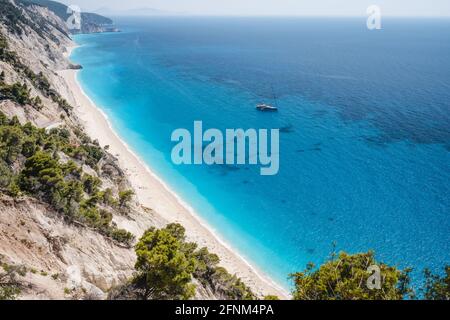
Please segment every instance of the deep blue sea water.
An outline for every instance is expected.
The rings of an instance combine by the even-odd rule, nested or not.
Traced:
[[[414,267],[414,284],[421,282],[420,273],[426,266],[437,272],[450,262],[450,20],[396,19],[383,21],[383,30],[367,31],[364,19],[272,18],[160,18],[122,18],[115,21],[124,32],[76,36],[76,41],[83,46],[74,51],[72,59],[84,66],[78,77],[85,90],[108,115],[114,126],[129,145],[228,242],[244,256],[284,286],[289,287],[288,274],[303,269],[309,261],[320,263],[328,257],[335,241],[337,249],[354,253],[374,249],[379,260],[403,267]],[[202,120],[204,128],[280,128],[280,170],[277,176],[259,176],[259,166],[176,166],[171,161],[171,132],[177,128],[192,128],[194,120]],[[255,104],[262,102],[273,103],[271,86],[278,97],[279,113],[262,113],[255,110]]]

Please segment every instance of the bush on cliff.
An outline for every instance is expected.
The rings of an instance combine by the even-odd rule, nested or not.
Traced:
[[[82,173],[82,169],[72,159],[63,163],[59,158],[60,153],[73,148],[70,139],[70,133],[65,129],[53,129],[49,132],[35,127],[29,123],[21,125],[16,117],[9,119],[0,111],[0,191],[15,197],[23,193],[34,197],[51,205],[54,209],[63,214],[68,221],[78,221],[96,229],[103,234],[117,241],[129,246],[134,239],[133,235],[126,231],[117,228],[112,222],[112,215],[105,210],[98,208],[98,204],[110,205],[117,203],[112,194],[111,189],[100,192],[101,181],[96,177]],[[82,160],[86,163],[91,163],[92,159],[98,162],[103,157],[104,153],[98,151],[99,146],[82,144],[78,147],[88,151],[88,156]]]
[[[424,273],[425,277],[425,284],[423,290],[422,288],[423,294],[425,299],[430,300],[445,300],[450,301],[450,265],[446,265],[444,269],[444,275],[442,276],[432,273],[429,269],[425,269]]]
[[[222,298],[239,300],[256,298],[250,289],[237,277],[229,274],[226,270],[218,265],[220,261],[217,255],[211,253],[205,248],[197,249],[197,244],[185,241],[185,229],[180,224],[172,223],[161,229],[151,228],[146,231],[135,247],[137,258],[135,267],[136,273],[128,283],[112,289],[109,295],[109,299],[189,299],[195,295],[195,287],[192,283],[192,279],[196,279],[204,286],[209,288],[213,293]]]
[[[25,268],[21,266],[10,265],[5,263],[1,260],[2,256],[0,254],[0,300],[15,300],[21,292],[24,287],[24,285],[19,277],[25,276],[26,272]]]
[[[400,300],[413,293],[409,286],[409,274],[410,270],[401,270],[376,261],[373,252],[370,251],[366,253],[353,254],[353,255],[342,252],[333,256],[316,270],[313,264],[309,264],[305,270],[292,275],[295,284],[295,288],[293,294],[294,299],[301,300]],[[374,288],[369,289],[367,282],[371,274],[367,271],[370,266],[377,266],[380,268],[381,282],[381,289]]]

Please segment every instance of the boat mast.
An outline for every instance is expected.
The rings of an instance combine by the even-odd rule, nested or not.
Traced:
[[[277,98],[275,94],[275,92],[272,84],[271,87],[271,88],[274,101],[274,105],[277,109],[278,107]]]

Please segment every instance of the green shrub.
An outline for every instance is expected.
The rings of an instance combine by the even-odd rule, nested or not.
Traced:
[[[110,231],[110,236],[115,240],[119,242],[127,245],[131,245],[135,238],[134,235],[127,231],[123,229],[121,229],[113,228],[111,232]]]
[[[12,181],[13,177],[13,173],[9,166],[7,164],[3,159],[0,159],[0,189],[5,189],[9,187]]]
[[[63,164],[59,159],[58,152],[64,152],[78,150],[83,150],[86,158],[96,163],[104,156],[104,151],[94,144],[80,146],[73,148],[70,143],[70,132],[66,129],[53,129],[49,132],[35,127],[30,123],[21,125],[16,117],[9,119],[0,111],[0,190],[16,197],[23,192],[49,204],[56,210],[64,215],[69,221],[78,220],[96,229],[103,234],[129,246],[133,240],[133,235],[112,225],[112,213],[98,208],[98,204],[102,203],[107,205],[116,206],[116,201],[113,197],[111,189],[107,189],[103,192],[99,191],[101,180],[88,174],[82,174],[82,170],[72,159]],[[125,192],[122,196],[124,206],[128,200],[129,193]],[[20,167],[20,171],[17,175],[11,168],[13,164]],[[90,196],[86,200],[85,192]]]
[[[16,160],[21,153],[22,149],[22,146],[24,142],[24,136],[22,130],[16,124],[11,126],[2,126],[0,129],[0,156],[6,163],[11,164]]]
[[[117,201],[114,199],[112,191],[110,188],[108,188],[104,190],[102,194],[102,200],[103,204],[111,206],[115,206],[117,205]]]
[[[280,300],[278,296],[272,295],[266,295],[265,297],[264,295],[264,300]]]
[[[237,277],[228,273],[226,269],[219,266],[220,260],[216,254],[210,253],[206,247],[198,249],[196,243],[185,242],[185,231],[184,227],[176,223],[172,223],[167,225],[165,229],[173,236],[181,242],[182,250],[186,256],[194,258],[195,264],[195,268],[192,276],[205,286],[207,286],[217,295],[225,299],[234,300],[251,300],[256,298],[249,288]]]
[[[134,194],[135,193],[131,190],[127,190],[119,192],[119,203],[120,207],[127,207],[130,201],[131,201]]]
[[[7,191],[9,195],[15,198],[21,195],[21,191],[15,179],[13,179],[9,185]]]
[[[184,227],[176,223],[172,223],[161,229],[151,228],[146,231],[135,247],[137,258],[135,266],[137,273],[128,284],[120,287],[109,294],[111,299],[121,298],[132,299],[189,299],[195,295],[195,287],[191,282],[192,278],[196,278],[204,285],[212,289],[214,293],[225,299],[255,299],[254,293],[237,277],[229,274],[224,268],[218,266],[220,261],[217,255],[209,253],[206,248],[197,249],[197,245],[186,241]]]
[[[5,99],[9,99],[18,103],[21,105],[30,104],[30,106],[33,102],[30,95],[30,90],[26,84],[16,83],[9,85],[3,83],[3,84],[0,85],[0,99],[5,100]]]
[[[102,183],[100,179],[96,177],[90,176],[92,175],[85,174],[82,179],[84,188],[84,190],[87,194],[92,195],[97,192],[98,192],[98,188],[100,187]]]
[[[334,255],[325,263],[316,270],[313,264],[309,264],[304,272],[299,272],[292,275],[295,285],[295,289],[293,293],[294,299],[303,300],[401,300],[407,295],[412,293],[409,287],[409,270],[401,270],[376,261],[373,252],[370,251],[366,253],[353,254],[353,255],[342,252],[338,255]],[[381,286],[381,290],[370,290],[367,285],[367,280],[370,275],[367,271],[371,265],[376,265],[380,268],[383,279]]]
[[[9,265],[0,261],[0,300],[15,300],[20,293],[24,286],[22,282],[17,276],[24,276],[26,273],[25,268],[20,266]]]
[[[444,269],[445,272],[443,276],[438,275],[432,273],[429,269],[425,269],[424,273],[425,277],[425,284],[422,290],[424,294],[424,298],[428,300],[443,300],[450,301],[450,265],[446,265]]]
[[[138,273],[133,280],[134,284],[140,289],[140,298],[145,300],[150,299],[187,299],[193,296],[195,292],[195,287],[191,284],[192,276],[195,266],[195,261],[191,257],[187,257],[181,249],[182,247],[180,241],[176,238],[166,229],[158,229],[152,228],[146,231],[136,246],[137,261],[135,267]]]

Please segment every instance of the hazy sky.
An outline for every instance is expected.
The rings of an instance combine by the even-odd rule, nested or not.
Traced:
[[[207,15],[307,15],[360,16],[366,14],[366,9],[369,5],[376,4],[381,8],[382,15],[391,16],[450,16],[450,0],[58,0],[65,3],[77,5],[84,10],[95,11],[102,8],[104,12],[107,7],[110,12],[134,9],[150,8],[159,10],[163,13],[177,13]]]

